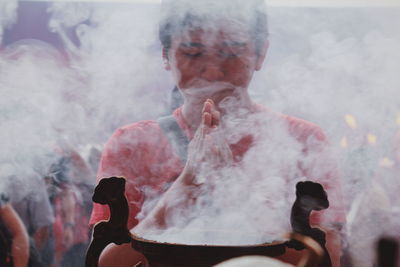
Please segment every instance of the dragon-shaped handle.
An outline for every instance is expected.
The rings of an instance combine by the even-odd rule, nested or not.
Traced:
[[[317,266],[324,267],[331,267],[332,263],[327,249],[326,248],[326,233],[320,229],[311,227],[309,222],[311,213],[314,209],[318,211],[329,208],[329,203],[326,191],[324,189],[321,184],[309,181],[296,183],[296,200],[292,206],[291,215],[291,224],[293,232],[308,236],[315,240],[320,245],[324,252],[324,256],[321,263]],[[294,248],[298,250],[304,249],[304,245],[295,240],[291,240],[288,244],[288,247]]]
[[[118,177],[102,178],[96,187],[92,199],[95,202],[104,205],[108,205],[110,209],[110,219],[107,221],[99,221],[94,227],[92,240],[87,251],[85,265],[87,267],[97,267],[99,258],[101,253],[108,244],[113,243],[120,245],[124,243],[131,243],[131,237],[127,225],[129,213],[128,204],[125,195],[125,179]]]

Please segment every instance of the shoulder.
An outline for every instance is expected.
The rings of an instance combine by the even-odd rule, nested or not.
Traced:
[[[319,126],[311,122],[298,118],[286,115],[283,115],[288,125],[288,129],[291,135],[295,137],[297,139],[302,142],[306,142],[311,140],[310,139],[316,140],[314,141],[326,142],[327,139],[323,129]]]
[[[316,124],[306,120],[271,110],[265,107],[262,107],[261,111],[266,112],[267,116],[282,126],[288,131],[289,135],[296,139],[298,141],[302,143],[316,142],[323,143],[327,142],[327,138],[324,131],[321,127]]]
[[[141,143],[142,144],[151,141],[154,139],[159,138],[159,136],[162,132],[160,127],[157,121],[151,120],[147,120],[145,121],[141,121],[124,126],[117,129],[110,138],[106,144],[113,144],[117,143],[122,144],[137,144]]]
[[[160,128],[157,121],[153,120],[145,120],[126,125],[121,127],[116,130],[113,135],[112,138],[121,138],[133,136],[146,136],[150,134],[157,133],[159,133],[160,129]]]
[[[114,133],[109,139],[105,145],[103,153],[101,158],[108,157],[113,157],[113,155],[117,156],[118,161],[119,160],[124,157],[130,158],[134,155],[139,155],[151,150],[152,146],[153,148],[155,144],[158,144],[163,137],[162,131],[157,121],[151,120],[147,120],[145,121],[141,121],[118,128]]]

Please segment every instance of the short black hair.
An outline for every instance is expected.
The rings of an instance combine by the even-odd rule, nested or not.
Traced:
[[[166,11],[166,15],[161,19],[159,27],[159,38],[162,45],[164,49],[168,51],[170,48],[173,34],[180,30],[184,27],[189,25],[195,20],[200,20],[192,11],[188,10],[184,15],[180,14],[179,19],[176,15],[173,8],[171,8],[173,1],[169,2],[164,0],[164,8],[167,7],[172,11]],[[252,9],[252,19],[254,39],[256,43],[257,54],[268,39],[268,23],[266,9],[263,5],[262,8],[256,8]],[[261,1],[256,0],[255,2],[260,3]]]

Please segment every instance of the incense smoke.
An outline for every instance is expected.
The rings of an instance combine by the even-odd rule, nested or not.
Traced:
[[[268,11],[270,47],[262,70],[255,74],[249,90],[255,101],[275,111],[306,119],[319,125],[325,130],[339,165],[341,181],[344,190],[348,224],[344,230],[346,235],[346,248],[350,253],[356,266],[371,266],[375,241],[382,234],[392,235],[399,226],[398,194],[400,110],[399,94],[400,36],[398,29],[400,8],[306,8],[269,6]],[[16,16],[17,1],[8,1],[0,3],[0,23],[3,49],[0,56],[0,116],[2,148],[0,175],[0,186],[5,186],[5,178],[14,175],[37,172],[38,166],[47,166],[52,160],[46,156],[57,145],[73,146],[83,154],[88,145],[103,145],[116,128],[135,121],[156,118],[168,112],[168,96],[174,85],[169,73],[164,70],[157,33],[158,22],[161,15],[158,5],[118,3],[49,3],[49,29],[58,35],[64,45],[62,49],[36,40],[7,40],[3,32],[9,31],[18,20]],[[235,118],[224,118],[224,126],[228,133],[226,137],[232,142],[249,131],[248,119],[265,122],[266,127],[252,133],[260,137],[262,132],[277,141],[272,144],[261,137],[243,160],[241,168],[231,168],[215,173],[214,190],[204,191],[197,206],[182,221],[179,214],[170,218],[172,228],[165,233],[165,239],[172,242],[203,243],[209,242],[248,243],[266,242],[280,237],[274,233],[290,230],[287,217],[295,189],[293,183],[283,184],[277,172],[282,161],[294,162],[299,153],[299,146],[278,125],[271,130],[268,118],[243,118],[239,110]],[[209,226],[213,229],[235,229],[239,223],[244,231],[228,241],[223,230],[211,242],[209,234],[197,230]],[[146,210],[152,208],[160,197],[147,188],[149,203],[145,203]],[[218,1],[211,5],[203,5],[196,11],[206,13],[219,10]],[[223,18],[240,16],[239,10],[224,9]],[[305,179],[295,173],[295,167],[289,165],[286,172],[297,180]],[[271,234],[262,237],[258,233],[274,226]],[[226,204],[227,196],[239,196],[230,202]],[[153,239],[161,237],[157,232]],[[272,168],[265,170],[266,163]],[[246,5],[240,12],[246,12]]]

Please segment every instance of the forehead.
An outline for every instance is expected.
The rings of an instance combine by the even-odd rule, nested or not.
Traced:
[[[227,21],[220,21],[216,23],[211,23],[207,22],[201,25],[198,24],[194,25],[187,25],[182,27],[180,31],[176,33],[173,39],[178,42],[190,42],[201,43],[205,45],[210,45],[221,42],[227,42],[252,43],[252,35],[248,26],[241,23],[230,23]]]

